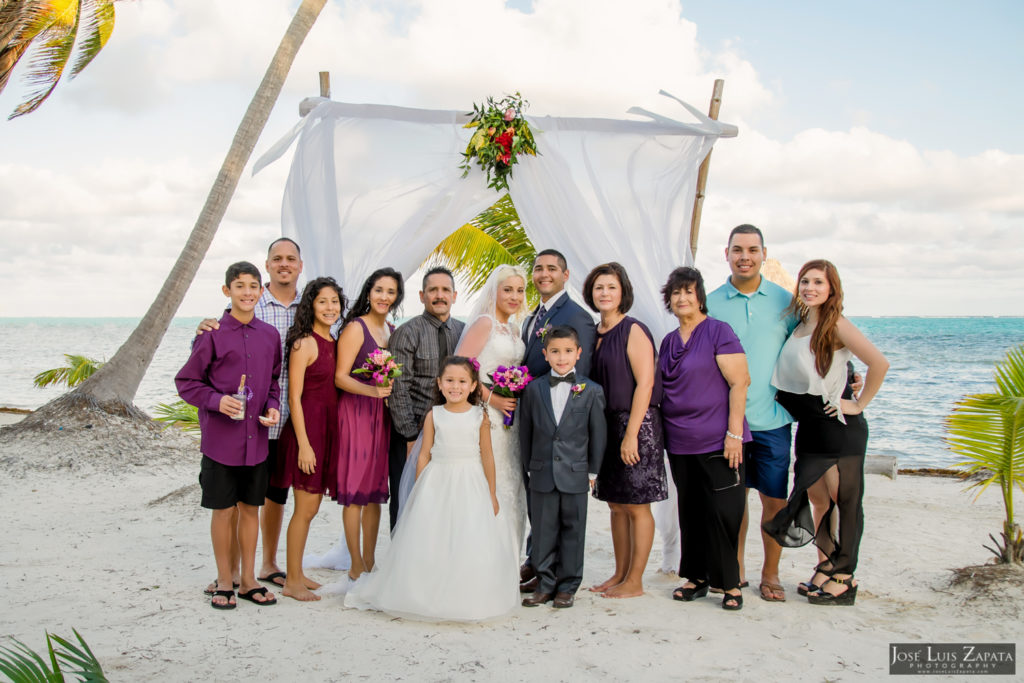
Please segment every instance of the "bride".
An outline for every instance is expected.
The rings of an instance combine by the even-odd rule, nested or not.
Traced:
[[[479,370],[482,383],[482,398],[488,407],[491,429],[491,439],[496,471],[496,492],[499,504],[499,519],[503,519],[513,535],[517,556],[521,557],[526,521],[526,499],[518,435],[518,424],[507,430],[503,424],[504,418],[513,414],[517,401],[491,392],[487,385],[491,374],[499,366],[521,365],[526,346],[520,338],[519,327],[525,312],[526,271],[519,265],[499,265],[489,276],[456,349],[456,354],[476,358],[480,364]]]

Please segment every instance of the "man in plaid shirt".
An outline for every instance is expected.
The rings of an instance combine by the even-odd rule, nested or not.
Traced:
[[[419,434],[425,416],[434,404],[440,362],[447,356],[453,354],[465,324],[450,317],[451,306],[456,299],[454,276],[447,268],[436,267],[429,270],[424,276],[419,297],[424,306],[423,313],[398,327],[390,338],[389,349],[402,368],[402,374],[395,381],[388,403],[392,421],[389,451],[390,525],[394,530],[398,511],[398,490],[406,458]]]
[[[265,265],[269,276],[268,283],[255,308],[255,317],[275,327],[281,336],[283,365],[279,380],[281,391],[280,421],[269,429],[268,472],[275,471],[278,448],[278,439],[289,414],[287,387],[288,381],[287,351],[283,347],[287,333],[293,322],[301,296],[297,288],[297,282],[303,268],[299,246],[292,239],[281,237],[270,244]],[[277,552],[288,490],[268,485],[265,502],[260,511],[260,525],[263,538],[262,546],[263,552],[262,565],[257,575],[259,580],[283,586],[285,575],[276,562]],[[200,324],[196,334],[219,327],[218,320],[205,318]],[[239,552],[236,537],[232,544],[232,562],[238,567]]]

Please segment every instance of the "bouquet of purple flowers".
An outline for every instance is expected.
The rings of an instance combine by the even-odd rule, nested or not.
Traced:
[[[492,382],[491,391],[505,397],[512,398],[517,398],[520,394],[533,379],[526,366],[499,366],[490,375]],[[508,429],[512,426],[514,419],[514,413],[503,418],[504,429]]]
[[[397,363],[391,353],[383,349],[378,349],[369,354],[360,368],[353,370],[353,374],[370,374],[375,385],[380,386],[386,385],[402,374],[401,369],[401,364]]]

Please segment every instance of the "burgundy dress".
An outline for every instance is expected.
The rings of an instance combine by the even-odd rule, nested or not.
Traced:
[[[342,390],[338,400],[338,455],[336,465],[337,490],[331,496],[342,505],[353,505],[382,504],[388,501],[388,454],[390,430],[390,415],[383,399],[349,393]],[[354,361],[352,371],[359,369],[368,356],[379,348],[363,320],[357,317],[353,323],[362,326],[363,343]],[[372,381],[365,375],[351,372],[350,376],[363,384],[372,385]]]
[[[291,416],[281,431],[280,442],[283,455],[277,459],[277,470],[271,474],[271,484],[280,488],[292,487],[309,493],[333,495],[336,488],[335,465],[337,454],[337,417],[338,391],[335,385],[336,345],[333,339],[326,339],[313,332],[318,352],[317,358],[305,369],[301,403],[306,433],[316,459],[315,471],[311,474],[304,474],[298,466],[298,444]]]
[[[659,372],[655,364],[655,381],[650,404],[641,424],[638,436],[638,448],[640,461],[629,467],[621,460],[620,447],[629,419],[636,384],[627,354],[627,343],[633,325],[639,326],[651,342],[653,352],[653,337],[645,325],[634,318],[627,316],[606,333],[598,333],[598,345],[593,356],[591,376],[603,387],[606,399],[607,445],[601,468],[594,486],[593,495],[600,500],[620,504],[643,504],[667,499],[668,494],[666,473],[664,463],[663,431],[659,406],[662,392]]]

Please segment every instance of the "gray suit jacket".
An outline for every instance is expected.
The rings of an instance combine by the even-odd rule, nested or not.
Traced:
[[[520,447],[524,465],[529,472],[529,489],[540,492],[586,493],[589,489],[589,473],[599,473],[607,438],[604,395],[601,386],[587,377],[577,374],[576,382],[587,386],[576,396],[570,394],[559,423],[555,421],[548,375],[543,376],[530,383],[523,393],[519,408],[520,428]]]

